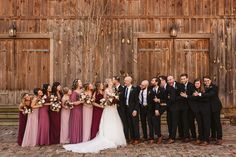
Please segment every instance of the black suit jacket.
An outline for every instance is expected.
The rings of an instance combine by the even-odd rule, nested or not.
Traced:
[[[167,83],[166,89],[164,89],[165,99],[166,99],[167,107],[170,107],[175,101],[175,90],[171,85],[170,87]]]
[[[187,85],[187,89],[185,88],[185,91],[188,96],[188,97],[193,95],[194,91],[195,93],[195,88],[193,84],[190,82],[188,82]],[[190,103],[189,99],[186,99],[186,105],[190,105],[189,106],[192,110],[193,106],[192,105],[191,107],[192,103]],[[183,86],[185,87],[185,85]]]
[[[188,95],[188,99],[190,106],[191,110],[196,113],[200,111],[200,110],[204,111],[205,109],[205,112],[209,112],[210,110],[209,98],[205,95],[202,94],[202,96],[198,96]],[[199,91],[198,90],[194,88],[196,92],[197,91],[201,93],[203,92]]]
[[[190,82],[188,82],[187,85],[187,90],[185,90],[185,91],[187,95],[191,95],[195,92],[195,88],[193,84]]]
[[[209,98],[209,102],[211,107],[211,111],[214,112],[220,111],[222,108],[222,104],[219,98],[218,93],[218,87],[216,85],[212,84],[208,87],[210,88],[206,88],[205,86],[205,93],[203,93],[203,97],[204,96]]]
[[[180,95],[181,92],[185,92],[185,88],[184,85],[177,82],[175,82],[175,87],[173,87],[174,89],[174,91],[172,91],[172,98],[170,98],[172,102],[170,106],[170,109],[173,110],[185,109],[189,107],[188,106],[186,102],[186,98],[185,98]]]
[[[123,99],[122,101],[123,97],[122,97],[124,90],[124,86],[120,85],[119,85],[118,89],[115,90],[118,92],[119,92],[119,100],[118,107],[123,107],[122,102],[123,104]]]
[[[130,92],[129,98],[128,102],[129,100],[129,104],[128,106],[126,105],[126,101],[125,92],[127,87],[124,88],[124,91],[122,95],[123,95],[122,98],[124,107],[125,107],[127,106],[129,108],[130,112],[133,112],[134,110],[139,111],[139,102],[138,93],[139,95],[137,87],[132,86]]]

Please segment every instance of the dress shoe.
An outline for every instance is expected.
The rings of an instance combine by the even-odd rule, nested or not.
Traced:
[[[127,143],[129,144],[133,144],[134,141],[132,140],[128,140]]]
[[[209,145],[209,143],[205,141],[201,143],[200,146],[205,146]]]
[[[139,144],[139,140],[134,140],[133,143],[134,145]]]
[[[154,140],[152,138],[150,141],[149,139],[149,144],[153,144],[154,142]]]
[[[157,143],[157,144],[161,144],[163,139],[163,136],[162,136],[158,138]]]
[[[202,142],[200,140],[196,140],[196,142],[195,140],[193,144],[196,145],[200,145]]]
[[[170,138],[167,142],[167,144],[170,144],[175,143],[175,140],[171,139]]]
[[[223,141],[220,139],[219,138],[216,142],[216,145],[222,145]]]
[[[189,138],[185,138],[182,142],[186,143],[190,142],[190,139]]]

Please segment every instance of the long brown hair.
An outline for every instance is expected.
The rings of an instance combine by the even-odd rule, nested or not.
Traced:
[[[194,80],[194,86],[196,90],[198,90],[198,92],[200,92],[204,93],[205,92],[203,84],[201,79],[198,78]],[[196,82],[200,82],[200,88],[201,89],[196,89],[195,84]]]

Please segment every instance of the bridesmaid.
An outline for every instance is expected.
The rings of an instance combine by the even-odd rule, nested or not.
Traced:
[[[72,92],[68,87],[64,87],[63,90],[63,94],[64,94],[62,99],[62,103],[61,118],[61,126],[60,139],[60,143],[62,144],[69,143],[69,124],[70,112],[70,108],[67,106],[66,105],[67,102],[70,102],[70,97],[72,93]]]
[[[51,86],[48,84],[43,84],[43,93],[45,97],[46,97],[45,102],[43,105],[43,107],[39,108],[39,120],[37,141],[37,145],[48,145],[50,144],[49,133],[49,112],[48,114],[50,102],[50,98],[49,98],[51,94]]]
[[[91,104],[86,104],[84,101],[83,110],[83,142],[89,141],[91,137],[91,129],[92,123],[93,109],[93,105]],[[88,83],[84,85],[84,90],[85,90],[84,92],[85,94],[91,96],[89,97],[93,97],[93,85],[89,83]]]
[[[100,100],[104,97],[104,87],[102,83],[101,82],[97,82],[95,85],[95,91],[93,95],[93,96],[95,100],[94,106],[93,109],[92,127],[91,130],[91,139],[95,138],[99,130],[99,127],[102,114],[103,110],[103,107],[98,104],[100,104]]]
[[[39,88],[35,88],[34,91],[35,96],[34,97],[32,101],[31,106],[33,110],[33,112],[28,115],[27,124],[26,123],[26,128],[22,144],[22,147],[31,146],[36,146],[37,141],[38,123],[38,108],[42,107],[42,105],[37,102],[42,98],[43,94],[42,90]]]
[[[80,94],[82,91],[82,84],[81,80],[77,79],[76,78],[73,82],[72,89],[73,90],[72,94],[70,98],[70,101],[73,102],[74,107],[70,112],[69,135],[70,143],[72,143],[73,144],[82,142],[83,138],[83,109],[83,102],[79,101],[78,102]]]
[[[60,123],[61,116],[60,118],[61,114],[61,111],[58,111],[60,112],[50,110],[49,112],[50,126],[49,137],[50,135],[50,144],[59,144],[60,142],[60,127],[61,121]],[[57,96],[59,102],[60,100],[61,102],[62,96],[62,88],[59,82],[54,82],[52,88],[52,95]]]
[[[21,98],[21,102],[19,106],[19,122],[18,137],[18,141],[17,141],[19,146],[23,145],[22,144],[23,139],[25,131],[27,120],[27,114],[23,114],[24,108],[26,106],[30,106],[31,100],[31,98],[28,93],[23,93],[22,97]]]

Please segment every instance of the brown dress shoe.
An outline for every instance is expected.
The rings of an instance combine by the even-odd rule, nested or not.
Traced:
[[[133,144],[135,145],[140,143],[139,142],[138,140],[134,140]]]
[[[222,145],[223,141],[220,139],[219,138],[216,142],[216,145]]]
[[[162,136],[158,138],[157,143],[157,144],[161,144],[163,139],[163,136]]]
[[[201,143],[200,146],[205,146],[209,145],[209,143],[205,141]]]
[[[170,138],[167,142],[167,144],[170,144],[175,143],[175,140],[171,139]]]
[[[152,138],[150,141],[149,139],[149,144],[153,144],[154,142],[154,140]]]
[[[200,145],[202,142],[200,140],[196,140],[196,142],[195,140],[193,144],[196,145]]]

